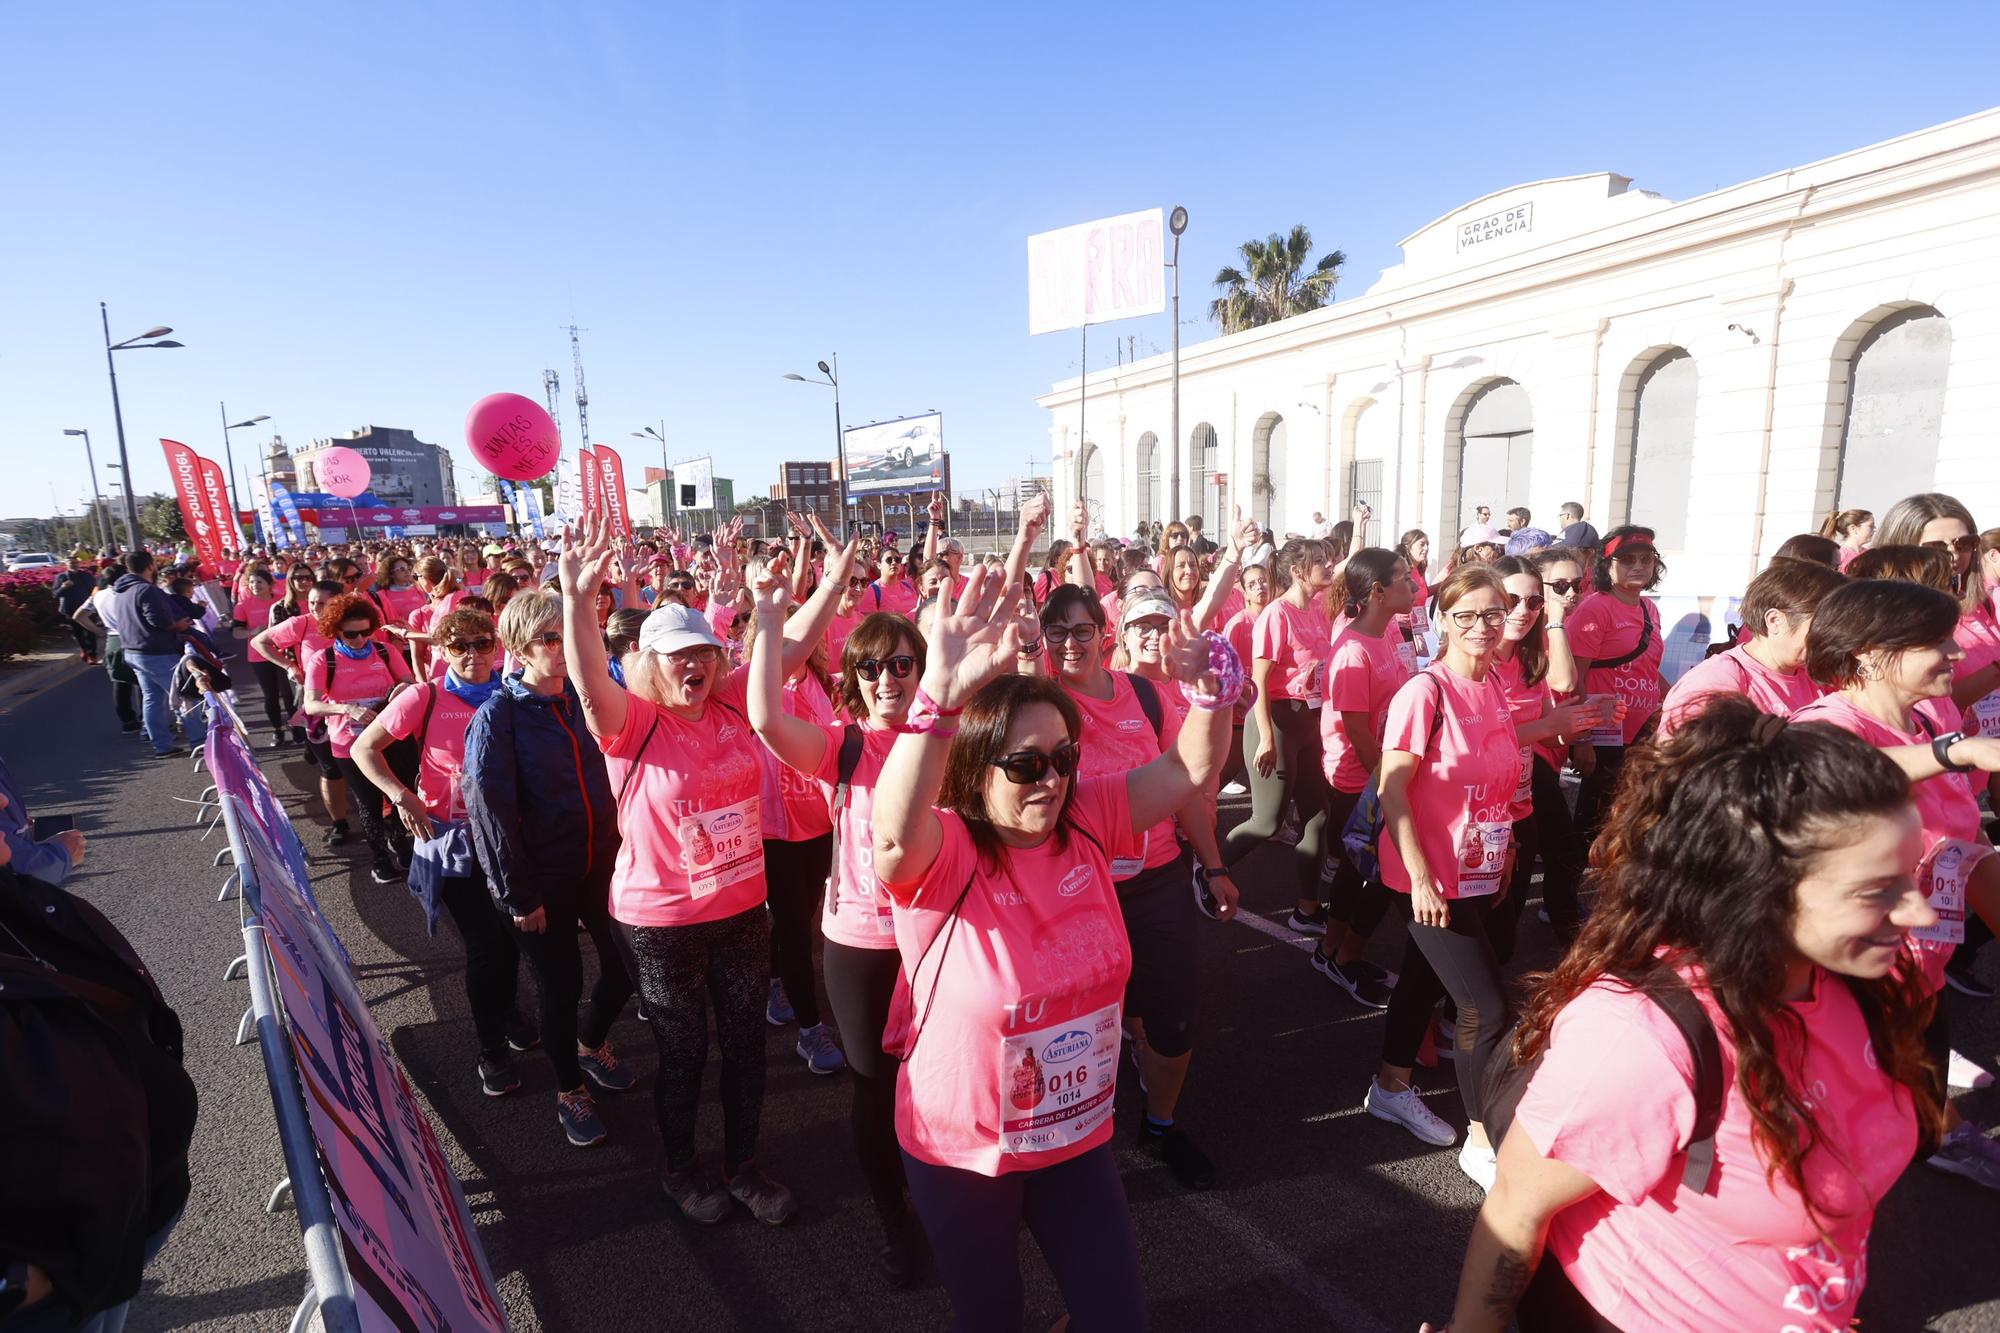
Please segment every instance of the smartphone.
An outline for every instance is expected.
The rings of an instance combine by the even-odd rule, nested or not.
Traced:
[[[74,815],[44,815],[32,817],[31,826],[31,836],[34,841],[44,841],[61,832],[73,830],[75,826]]]

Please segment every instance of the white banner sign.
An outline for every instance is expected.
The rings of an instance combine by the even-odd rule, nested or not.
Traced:
[[[1162,209],[1155,208],[1033,235],[1028,240],[1030,302],[1028,331],[1033,335],[1161,312],[1166,309]]]
[[[933,413],[847,429],[844,433],[849,496],[888,493],[930,492],[943,489],[942,415]]]
[[[673,483],[676,488],[676,508],[685,511],[706,511],[714,509],[712,458],[702,458],[677,463],[673,470]]]

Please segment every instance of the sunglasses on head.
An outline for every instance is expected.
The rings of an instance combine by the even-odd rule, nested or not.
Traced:
[[[443,644],[447,653],[458,654],[469,652],[477,654],[484,654],[492,652],[497,641],[491,636],[484,636],[473,639],[456,639]]]
[[[1546,586],[1558,594],[1565,596],[1583,586],[1583,579],[1552,579],[1546,580]]]
[[[915,668],[916,660],[913,655],[899,654],[884,658],[863,658],[854,662],[854,670],[861,679],[871,682],[877,681],[885,668],[892,677],[899,680],[908,678]]]
[[[1505,594],[1507,608],[1510,612],[1525,603],[1529,611],[1540,611],[1545,603],[1545,598],[1540,594],[1529,594],[1525,596],[1509,593]]]
[[[1922,543],[1925,548],[1963,555],[1971,553],[1977,549],[1979,539],[1970,535],[1961,535],[1948,543],[1942,540],[1927,541]]]
[[[1053,770],[1059,777],[1068,778],[1075,772],[1080,758],[1080,747],[1074,742],[1066,742],[1050,753],[1030,749],[1013,752],[992,761],[993,766],[999,768],[1013,785],[1032,785],[1040,782]]]

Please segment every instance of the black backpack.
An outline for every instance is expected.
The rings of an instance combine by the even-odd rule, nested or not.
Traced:
[[[1715,1135],[1721,1119],[1725,1090],[1722,1055],[1714,1026],[1701,1002],[1678,974],[1663,966],[1637,976],[1614,972],[1613,976],[1646,997],[1670,1017],[1686,1041],[1693,1059],[1696,1118],[1683,1152],[1682,1184],[1697,1193],[1711,1193],[1714,1185]],[[1498,1148],[1514,1118],[1518,1105],[1542,1060],[1547,1047],[1524,1065],[1513,1057],[1516,1023],[1501,1038],[1501,1055],[1485,1067],[1482,1089],[1482,1120],[1490,1143]]]

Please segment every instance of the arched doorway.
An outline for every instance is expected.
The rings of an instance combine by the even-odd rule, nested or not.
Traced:
[[[1266,412],[1258,421],[1253,431],[1251,465],[1251,517],[1260,524],[1271,529],[1282,539],[1290,516],[1287,505],[1287,435],[1284,419],[1276,412]]]
[[[1214,540],[1221,541],[1215,534],[1221,531],[1221,493],[1224,488],[1214,484],[1219,465],[1219,439],[1213,426],[1205,421],[1192,428],[1189,439],[1190,470],[1193,493],[1185,497],[1189,515],[1175,515],[1176,520],[1197,513],[1203,518],[1204,531]]]
[[[1445,497],[1444,517],[1447,530],[1440,538],[1454,543],[1460,530],[1474,522],[1477,507],[1488,507],[1491,521],[1496,527],[1507,508],[1527,502],[1533,441],[1532,407],[1524,387],[1509,379],[1494,379],[1475,388],[1465,400],[1447,437],[1448,446],[1456,444],[1457,466],[1446,470],[1456,492]]]
[[[1659,546],[1676,551],[1685,547],[1690,505],[1698,374],[1693,360],[1684,348],[1670,347],[1659,353],[1640,372],[1634,396],[1625,521],[1654,529]]]
[[[1371,531],[1374,544],[1383,545],[1395,540],[1395,516],[1384,506],[1387,494],[1386,463],[1393,450],[1393,415],[1373,397],[1364,397],[1351,406],[1345,418],[1346,451],[1348,461],[1344,500],[1335,502],[1328,520],[1336,522],[1346,519],[1354,506],[1367,503],[1376,516]]]
[[[1149,430],[1139,438],[1136,450],[1136,524],[1149,524],[1162,518],[1160,451],[1158,437]]]
[[[1862,336],[1847,363],[1848,394],[1840,444],[1834,508],[1861,507],[1880,511],[1902,496],[1929,490],[1934,485],[1944,396],[1951,351],[1950,323],[1931,306],[1913,306],[1889,313]]]

